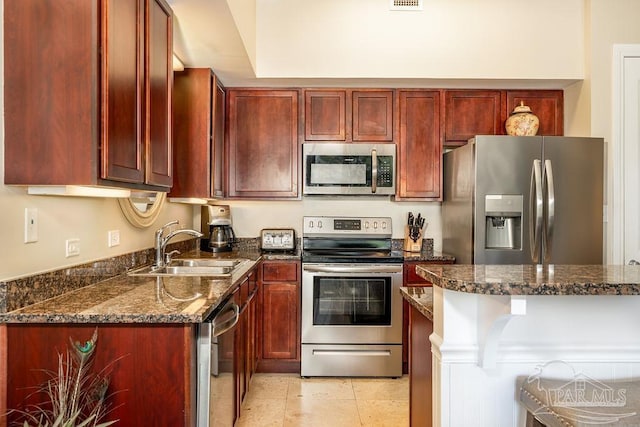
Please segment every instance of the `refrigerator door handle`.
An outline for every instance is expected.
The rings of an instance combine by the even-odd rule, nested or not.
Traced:
[[[551,257],[552,246],[551,244],[554,230],[555,214],[555,198],[554,191],[553,170],[551,160],[545,160],[544,178],[546,198],[546,211],[547,215],[546,222],[545,240],[544,244],[545,250],[544,258],[545,262],[549,261]]]
[[[529,234],[531,257],[532,263],[540,263],[540,259],[541,231],[543,223],[543,203],[542,180],[542,173],[541,162],[539,159],[535,159],[532,164],[532,168],[530,184]]]

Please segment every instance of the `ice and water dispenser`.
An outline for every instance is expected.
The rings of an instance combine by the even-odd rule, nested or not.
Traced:
[[[485,195],[485,219],[486,223],[485,232],[485,248],[490,249],[514,249],[518,250],[522,248],[522,227],[523,195]]]

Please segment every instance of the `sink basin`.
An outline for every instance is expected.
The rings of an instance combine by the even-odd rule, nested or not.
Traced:
[[[238,268],[248,261],[244,259],[217,259],[196,258],[192,259],[175,259],[167,266],[160,267],[150,266],[143,267],[139,269],[131,271],[127,274],[134,276],[210,276],[227,277],[231,275],[236,268]]]
[[[198,258],[193,259],[173,259],[169,267],[177,266],[182,267],[198,267],[209,268],[213,267],[228,268],[235,268],[239,264],[246,260],[234,259],[216,259]]]

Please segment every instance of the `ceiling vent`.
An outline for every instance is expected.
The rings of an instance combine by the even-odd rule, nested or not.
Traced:
[[[390,11],[419,11],[423,10],[423,0],[390,0]]]

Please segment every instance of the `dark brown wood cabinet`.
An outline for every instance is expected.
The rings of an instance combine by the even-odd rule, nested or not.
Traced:
[[[416,273],[416,265],[433,264],[452,264],[454,261],[405,261],[403,267],[403,287],[432,287],[431,283],[427,281]],[[405,300],[403,300],[403,324],[402,331],[403,337],[402,341],[403,345],[403,352],[402,357],[403,363],[403,373],[407,374],[408,372],[410,344],[410,329],[409,320],[410,304]]]
[[[301,306],[300,279],[300,261],[263,261],[262,266],[261,301],[261,322],[262,328],[261,335],[261,355],[258,367],[259,372],[300,372],[300,310]]]
[[[235,408],[236,418],[240,417],[242,403],[248,392],[250,382],[256,366],[256,307],[258,303],[257,293],[258,289],[255,271],[250,273],[243,279],[234,295],[235,302],[239,307],[239,316],[234,335],[234,364],[233,369],[235,385]]]
[[[563,124],[563,111],[564,107],[562,90],[508,90],[506,93],[506,116],[507,118],[516,106],[520,105],[521,102],[530,107],[532,111],[539,119],[539,124],[538,135],[547,136],[562,136],[564,131]]]
[[[477,135],[497,135],[504,134],[504,124],[506,117],[502,100],[502,92],[498,90],[444,90],[445,135],[444,140],[445,145],[450,146],[465,145],[470,137]]]
[[[69,345],[69,339],[83,343],[90,339],[97,326],[98,330],[97,346],[93,358],[93,373],[107,367],[110,379],[109,389],[111,408],[106,420],[119,420],[119,425],[140,425],[189,426],[195,425],[196,339],[195,325],[185,324],[28,324],[10,324],[6,326],[7,354],[7,408],[17,408],[25,402],[40,403],[40,395],[32,395],[34,388],[49,379],[45,370],[58,371],[57,352],[64,355]],[[7,422],[12,422],[18,414],[10,413]]]
[[[61,8],[57,0],[44,0],[35,2],[10,1],[5,4],[5,180],[5,184],[40,185],[100,185],[165,190],[172,185],[171,139],[172,47],[172,12],[165,0],[69,0]],[[42,16],[46,16],[49,25],[42,25]]]
[[[444,145],[452,147],[463,145],[467,143],[468,139],[476,135],[506,135],[505,122],[514,108],[522,102],[530,107],[540,120],[538,135],[547,135],[562,136],[564,116],[563,111],[563,90],[444,90],[444,118],[445,126]]]
[[[394,91],[378,89],[304,89],[304,108],[301,119],[304,123],[304,141],[359,142],[377,142],[390,143],[394,141],[394,118],[393,109]]]
[[[407,374],[409,371],[410,332],[409,319],[411,306],[407,301],[403,299],[403,321],[402,334],[403,352],[402,356],[403,364],[403,374]],[[426,281],[415,272],[416,265],[426,263],[424,262],[405,262],[403,268],[403,286],[408,287],[430,287],[433,285]]]
[[[410,402],[410,425],[428,427],[432,425],[433,404],[432,403],[432,361],[431,344],[429,338],[433,331],[433,322],[414,307],[410,305],[409,318],[409,329],[410,333],[409,340]]]
[[[223,198],[224,150],[225,88],[210,68],[187,68],[174,74],[173,115],[173,140],[174,184],[168,197],[181,198]]]
[[[228,98],[227,135],[228,153],[227,194],[228,198],[269,199],[295,199],[299,197],[299,168],[298,114],[299,92],[295,90],[256,90],[230,89],[227,93]]]
[[[441,200],[441,176],[442,147],[440,132],[440,91],[406,90],[398,91],[399,115],[399,135],[397,149],[398,166],[396,200]]]
[[[304,90],[304,115],[303,117],[305,130],[304,137],[305,141],[331,141],[344,142],[347,138],[347,122],[346,118],[347,114],[347,90]]]

